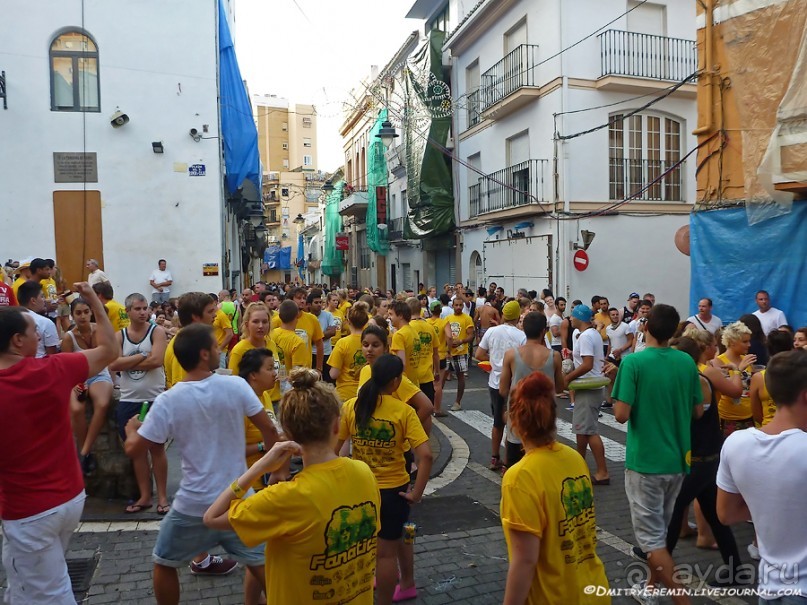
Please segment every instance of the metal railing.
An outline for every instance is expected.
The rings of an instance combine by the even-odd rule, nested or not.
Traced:
[[[485,110],[523,87],[536,86],[538,80],[536,67],[538,55],[538,46],[523,44],[517,47],[500,61],[481,75],[481,111]]]
[[[543,159],[536,159],[526,161],[479,178],[479,182],[469,187],[470,211],[470,216],[475,217],[479,215],[548,201],[549,176],[548,174],[549,160]]]
[[[388,224],[389,226],[389,233],[388,237],[389,241],[400,241],[404,239],[403,234],[405,217],[398,217],[390,220]]]
[[[622,200],[632,195],[631,199],[649,201],[683,201],[683,170],[685,163],[672,168],[676,163],[659,160],[639,160],[612,158],[609,161],[609,200]]]
[[[467,128],[471,128],[481,121],[480,89],[477,89],[467,95]]]
[[[663,80],[680,81],[695,73],[698,68],[696,41],[617,30],[608,30],[599,35],[601,52],[601,76],[620,75]]]

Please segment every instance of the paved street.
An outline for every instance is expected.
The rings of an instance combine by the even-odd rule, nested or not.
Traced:
[[[489,432],[491,423],[485,375],[473,368],[461,412],[435,423],[434,446],[439,453],[429,496],[412,513],[419,527],[416,545],[416,574],[419,596],[415,604],[434,605],[445,603],[501,603],[507,571],[507,554],[498,516],[501,477],[486,469],[490,457]],[[82,526],[72,541],[68,555],[75,560],[98,561],[91,579],[80,593],[87,604],[153,602],[150,553],[156,537],[158,516],[143,514],[136,521],[117,512],[123,507],[90,501]],[[602,434],[606,442],[612,485],[594,488],[600,541],[598,550],[612,588],[627,588],[645,568],[628,555],[633,539],[623,481],[625,431],[607,412],[602,419]],[[231,604],[242,602],[242,569],[227,578],[196,578],[186,570],[181,571],[182,603]],[[682,540],[675,554],[676,562],[692,564],[694,574],[709,578],[721,560],[717,552],[695,549],[693,539]],[[569,402],[559,399],[559,438],[569,442],[571,413],[565,409]],[[728,605],[757,602],[753,597],[696,597],[693,602],[699,604],[718,602]],[[742,555],[752,536],[751,526],[744,524],[734,528]],[[615,597],[613,603],[633,603],[629,597]],[[447,392],[444,401],[450,406],[455,393]],[[453,392],[455,381],[446,385]],[[692,586],[700,585],[696,577]]]

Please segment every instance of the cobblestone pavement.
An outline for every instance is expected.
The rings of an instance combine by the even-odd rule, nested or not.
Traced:
[[[490,458],[489,428],[491,423],[485,375],[472,368],[461,412],[435,423],[434,440],[440,452],[435,470],[443,472],[432,484],[439,488],[413,510],[413,519],[420,526],[415,548],[416,577],[419,595],[413,604],[472,603],[476,605],[502,603],[507,569],[507,553],[499,521],[500,477],[486,468]],[[104,522],[104,507],[95,505],[85,517],[93,519],[81,525],[68,550],[68,558],[93,558],[98,562],[82,602],[99,605],[106,603],[134,604],[154,602],[151,581],[151,551],[156,537],[157,523],[155,515],[142,515],[139,521],[114,513]],[[629,588],[636,575],[644,573],[644,567],[629,556],[633,536],[623,482],[625,432],[606,411],[600,431],[607,440],[611,485],[595,487],[595,501],[599,538],[598,552],[604,563],[611,588]],[[182,603],[233,604],[242,602],[243,569],[239,569],[229,577],[203,578],[192,576],[187,569],[181,570]],[[697,576],[710,579],[721,562],[718,552],[696,549],[692,539],[682,540],[675,552],[676,563],[690,565],[698,587]],[[694,597],[693,604],[721,603],[727,605],[756,602],[756,597],[713,597]],[[566,444],[571,416],[567,401],[559,400],[559,436]],[[753,536],[750,525],[742,524],[733,528],[742,556]],[[614,604],[634,603],[630,597],[620,596],[613,598]],[[446,393],[445,401],[450,404],[454,393]],[[447,383],[447,389],[454,390],[456,383]],[[120,503],[114,503],[114,511],[120,511]],[[6,580],[0,569],[0,583]]]

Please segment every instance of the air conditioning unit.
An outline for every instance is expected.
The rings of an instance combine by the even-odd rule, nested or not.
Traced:
[[[276,243],[278,240],[276,236],[268,236],[267,239],[268,243]]]

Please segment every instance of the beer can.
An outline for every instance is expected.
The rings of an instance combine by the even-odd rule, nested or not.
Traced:
[[[404,531],[404,544],[414,544],[416,535],[417,527],[415,523],[411,522],[406,522],[403,527]]]

